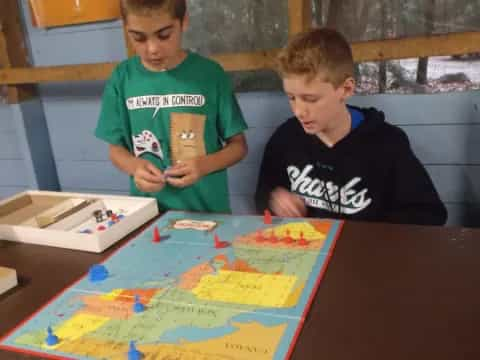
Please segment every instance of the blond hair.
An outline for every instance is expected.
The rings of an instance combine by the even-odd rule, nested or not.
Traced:
[[[323,80],[330,83],[336,88],[342,84],[348,78],[354,76],[354,63],[351,48],[349,44],[342,34],[335,30],[327,28],[315,28],[308,31],[295,35],[289,42],[286,47],[281,50],[276,59],[276,68],[282,78],[288,75],[306,75],[309,80],[313,79],[320,73],[324,76]]]
[[[125,21],[127,19],[127,15],[132,13],[138,15],[149,15],[152,11],[165,10],[175,19],[183,20],[185,16],[186,12],[186,0],[120,0],[120,8],[122,17]]]

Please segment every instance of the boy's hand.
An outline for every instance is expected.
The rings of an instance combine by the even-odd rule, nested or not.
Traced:
[[[306,206],[302,198],[299,196],[290,192],[283,188],[278,187],[271,193],[269,205],[271,209],[277,216],[286,217],[303,217],[307,215],[307,211]]]
[[[171,185],[176,187],[183,188],[191,185],[198,181],[204,174],[201,164],[201,158],[196,158],[187,160],[179,161],[173,166],[166,170],[164,174],[166,177],[166,182]]]
[[[140,191],[147,192],[157,192],[163,189],[165,185],[165,177],[161,170],[157,168],[154,164],[144,159],[137,159],[137,163],[135,171],[133,176],[136,186]]]

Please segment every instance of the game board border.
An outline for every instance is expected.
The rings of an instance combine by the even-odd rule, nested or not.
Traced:
[[[321,270],[317,278],[314,286],[310,295],[309,299],[308,299],[296,330],[294,334],[289,348],[284,359],[285,360],[289,360],[292,355],[297,343],[305,322],[306,317],[310,310],[314,299],[318,291],[321,282],[327,269],[329,264],[338,240],[342,233],[345,220],[332,219],[330,220],[338,221],[338,227],[334,238],[327,254]]]

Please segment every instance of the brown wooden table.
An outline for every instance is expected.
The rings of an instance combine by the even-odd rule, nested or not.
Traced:
[[[480,323],[480,230],[455,228],[426,227],[348,222],[347,221],[291,359],[390,359],[436,359],[480,359],[480,342],[478,338]],[[0,297],[0,334],[3,334],[88,270],[89,266],[100,261],[114,249],[100,255],[53,248],[0,241],[0,265],[16,268],[20,283],[18,287]],[[34,358],[0,351],[0,360]]]

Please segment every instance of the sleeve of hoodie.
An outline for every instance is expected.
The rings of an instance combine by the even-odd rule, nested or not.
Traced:
[[[257,212],[262,213],[268,206],[270,195],[273,189],[280,186],[290,190],[290,185],[285,164],[285,151],[287,151],[286,142],[282,143],[281,132],[278,128],[266,144],[260,168],[255,195],[255,203]]]
[[[399,139],[395,142],[392,183],[392,195],[390,211],[386,215],[386,221],[394,223],[403,223],[425,225],[441,225],[445,224],[447,217],[447,211],[439,196],[429,175],[424,167],[420,162],[413,152],[406,134],[401,130],[397,128]]]

